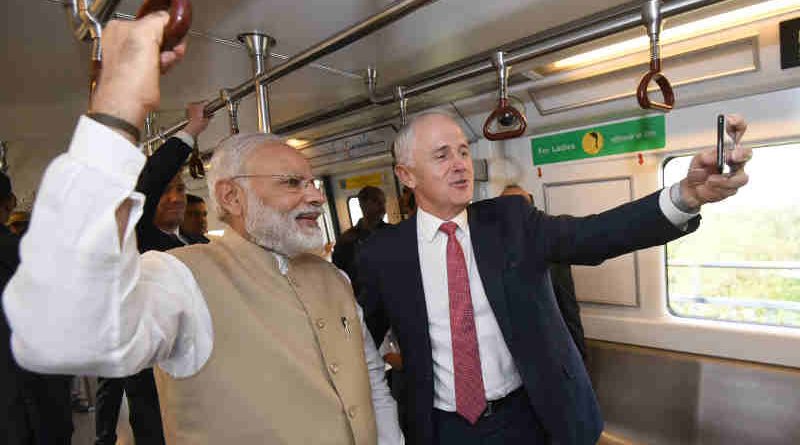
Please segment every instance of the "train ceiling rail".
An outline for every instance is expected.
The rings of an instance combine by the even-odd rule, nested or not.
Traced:
[[[239,85],[228,90],[230,100],[237,101],[254,92],[256,83],[267,85],[307,65],[360,39],[396,21],[420,8],[436,1],[437,0],[399,0],[384,10],[347,29],[340,32],[290,58],[285,62],[268,70],[262,74],[246,81]],[[189,121],[184,119],[161,132],[160,136],[145,142],[151,143],[175,133],[187,125]],[[205,113],[210,116],[227,105],[226,100],[215,98],[205,106]]]
[[[443,87],[489,73],[495,70],[492,60],[494,54],[499,51],[505,52],[505,63],[512,65],[635,28],[647,24],[642,15],[642,1],[634,1],[524,38],[401,81],[396,84],[404,87],[404,98],[410,98]],[[331,122],[377,105],[387,105],[397,100],[394,90],[397,86],[387,86],[382,89],[387,92],[383,94],[372,92],[368,96],[358,97],[337,106],[304,115],[274,127],[274,133],[290,135],[313,126]],[[661,18],[667,18],[722,2],[727,0],[665,0],[661,7]]]

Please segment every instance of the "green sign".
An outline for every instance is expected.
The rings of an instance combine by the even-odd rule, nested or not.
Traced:
[[[573,131],[532,138],[531,143],[534,165],[541,165],[566,161],[599,157],[664,148],[666,144],[665,131],[665,119],[664,115],[658,115]]]

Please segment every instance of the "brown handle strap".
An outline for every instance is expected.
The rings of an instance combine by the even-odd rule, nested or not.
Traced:
[[[508,99],[502,98],[498,101],[498,105],[493,112],[489,115],[484,124],[483,129],[483,134],[488,140],[495,141],[515,138],[521,136],[527,130],[527,121],[524,115],[516,108],[509,104]],[[490,128],[493,121],[500,119],[505,113],[510,113],[516,117],[520,123],[519,127],[515,129],[501,132],[492,132]]]
[[[188,166],[190,175],[195,179],[205,178],[205,170],[202,158],[197,145],[196,142],[193,148],[192,153],[188,161]]]
[[[164,35],[161,50],[170,50],[180,43],[188,32],[191,24],[192,14],[191,4],[189,0],[146,0],[139,9],[136,15],[137,19],[142,17],[152,12],[169,9],[170,18],[164,30]],[[90,99],[96,89],[102,67],[102,61],[93,57],[90,62],[89,83]],[[92,51],[100,54],[96,49]],[[95,46],[100,43],[94,42]]]
[[[168,10],[170,18],[164,30],[164,35],[161,50],[167,51],[172,49],[179,44],[188,32],[191,25],[192,17],[192,8],[189,0],[145,0],[138,10],[136,15],[137,19],[142,17],[150,13],[163,10]]]
[[[641,80],[637,89],[637,99],[641,108],[646,109],[654,109],[667,112],[673,109],[675,100],[675,96],[671,85],[668,79],[659,71],[651,69]],[[664,102],[655,102],[649,99],[648,88],[652,80],[656,82],[663,96]]]

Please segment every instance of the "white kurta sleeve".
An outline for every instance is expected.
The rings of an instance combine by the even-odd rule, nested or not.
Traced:
[[[400,445],[405,443],[404,438],[400,429],[398,420],[397,405],[390,392],[385,377],[385,362],[379,354],[363,319],[363,310],[356,304],[361,325],[362,333],[372,394],[372,399],[378,431],[378,445]]]
[[[134,226],[141,215],[144,197],[133,189],[146,159],[136,147],[110,129],[83,116],[77,126],[68,152],[59,156],[48,167],[39,191],[29,230],[20,247],[21,263],[2,297],[12,331],[12,347],[16,360],[24,367],[38,372],[70,374],[95,374],[111,377],[128,375],[161,361],[180,375],[198,369],[210,354],[210,316],[197,285],[186,266],[171,255],[160,253],[144,260],[138,255]],[[117,222],[117,211],[127,199],[133,204],[121,240]]]

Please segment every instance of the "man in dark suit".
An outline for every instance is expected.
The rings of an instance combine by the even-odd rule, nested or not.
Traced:
[[[332,256],[332,261],[337,267],[348,275],[353,286],[355,295],[358,296],[358,269],[356,261],[360,247],[374,232],[389,226],[382,220],[386,214],[386,198],[384,193],[379,187],[367,186],[361,189],[357,195],[359,204],[363,215],[355,225],[343,233],[336,242]]]
[[[553,287],[555,299],[563,319],[578,350],[585,364],[587,361],[587,350],[585,342],[583,325],[580,316],[580,308],[575,293],[574,281],[571,272],[571,267],[567,264],[551,263],[549,274]],[[522,196],[526,201],[528,205],[533,206],[534,202],[532,194],[528,192],[516,184],[510,184],[505,187],[501,193],[501,196]]]
[[[700,205],[733,195],[748,179],[741,168],[733,175],[715,175],[715,153],[708,151],[694,157],[688,177],[675,186],[600,214],[586,217],[550,216],[530,207],[520,197],[503,197],[469,204],[473,196],[473,170],[468,142],[456,121],[441,112],[421,114],[399,132],[395,144],[398,178],[415,193],[419,211],[415,217],[376,233],[363,247],[360,262],[362,300],[369,329],[377,341],[391,327],[403,352],[405,372],[408,380],[409,444],[595,444],[603,425],[592,387],[577,350],[558,311],[548,275],[547,263],[595,264],[630,251],[665,243],[697,228]],[[751,156],[750,150],[738,147],[729,159],[739,167]],[[735,117],[728,119],[737,143],[744,130],[744,121]]]
[[[190,244],[189,240],[179,235],[179,226],[183,219],[186,206],[186,188],[180,173],[181,168],[192,150],[196,137],[207,128],[208,120],[203,114],[203,103],[192,103],[187,110],[189,124],[174,137],[167,140],[147,161],[138,179],[136,190],[146,196],[142,216],[136,226],[138,248],[141,253],[151,250],[164,251]],[[116,429],[123,391],[128,397],[130,413],[129,418],[136,444],[164,444],[160,407],[152,367],[131,376],[122,378],[99,378],[96,407],[96,445],[112,445],[116,443]]]
[[[187,202],[184,217],[180,227],[180,235],[192,244],[203,243],[203,244],[211,242],[205,235],[208,229],[207,218],[208,213],[206,204],[202,197],[187,193],[186,198]]]

